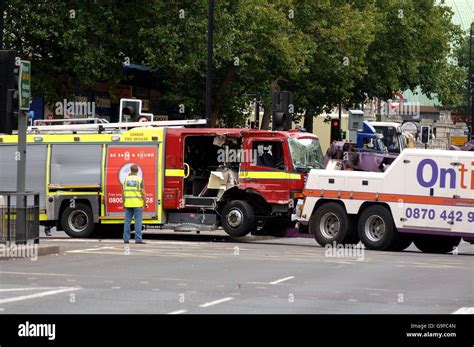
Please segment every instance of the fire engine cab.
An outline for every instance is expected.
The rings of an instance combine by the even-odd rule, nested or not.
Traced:
[[[27,137],[27,190],[40,192],[40,220],[43,225],[55,226],[72,237],[87,237],[95,230],[106,229],[124,222],[124,213],[122,195],[122,183],[133,164],[139,165],[139,175],[143,178],[147,195],[143,224],[150,228],[169,228],[179,231],[192,231],[213,230],[220,226],[231,236],[243,236],[259,227],[285,227],[289,224],[296,200],[301,197],[307,173],[313,168],[322,168],[322,153],[316,135],[298,131],[269,131],[245,129],[232,129],[190,128],[186,126],[202,125],[203,121],[161,122],[103,124],[99,122],[92,124],[37,126],[30,127]],[[0,135],[0,191],[14,190],[16,182],[16,167],[17,135]]]

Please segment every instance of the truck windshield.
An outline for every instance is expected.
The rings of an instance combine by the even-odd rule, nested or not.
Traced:
[[[398,129],[392,126],[387,127],[383,126],[374,126],[377,132],[383,135],[383,142],[388,151],[392,153],[400,153],[404,148],[403,142],[400,137],[401,131]]]
[[[295,170],[303,172],[307,172],[311,169],[323,169],[323,156],[319,141],[313,138],[289,138],[289,146],[291,154],[292,160]]]

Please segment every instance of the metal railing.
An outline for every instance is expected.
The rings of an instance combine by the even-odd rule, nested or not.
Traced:
[[[30,240],[39,241],[39,212],[40,198],[39,193],[28,192],[24,193],[5,192],[0,191],[0,243],[14,242],[17,243],[25,243]],[[22,208],[17,207],[17,199],[23,199]]]

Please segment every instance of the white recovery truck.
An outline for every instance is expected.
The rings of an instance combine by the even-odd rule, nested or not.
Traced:
[[[357,172],[353,171],[313,170],[309,173],[304,192],[304,201],[300,200],[296,208],[297,220],[303,225],[309,224],[309,229],[319,244],[323,246],[334,243],[355,244],[360,240],[367,249],[377,250],[400,251],[408,247],[413,242],[422,252],[445,253],[455,250],[462,238],[472,243],[474,239],[474,153],[442,150],[405,149],[395,160],[385,172]]]

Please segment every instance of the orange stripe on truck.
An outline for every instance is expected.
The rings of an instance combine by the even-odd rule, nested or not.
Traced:
[[[398,202],[418,204],[444,205],[457,206],[468,206],[466,207],[474,206],[474,199],[455,198],[443,197],[431,197],[414,195],[392,194],[385,194],[362,192],[343,191],[311,189],[306,189],[304,192],[305,197],[331,198],[332,199],[346,199],[370,201],[391,202]]]

